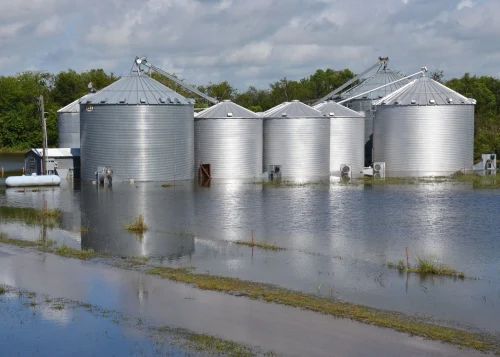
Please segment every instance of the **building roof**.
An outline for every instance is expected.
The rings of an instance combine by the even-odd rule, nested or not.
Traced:
[[[266,111],[263,116],[266,118],[277,118],[286,117],[291,118],[322,117],[321,112],[297,100],[290,102],[285,102],[274,107]]]
[[[335,102],[330,100],[320,103],[313,107],[315,109],[321,112],[323,116],[336,117],[353,117],[355,118],[364,117],[364,115],[358,112],[344,106]]]
[[[79,102],[80,104],[125,105],[167,105],[192,104],[192,101],[187,99],[178,93],[143,73],[135,73],[128,76],[123,77],[106,87],[93,94],[87,95],[84,99]]]
[[[196,114],[195,113],[196,118],[253,118],[260,118],[257,114],[233,102],[228,100],[224,100]]]
[[[84,95],[84,96],[76,100],[61,108],[56,112],[61,113],[79,113],[80,111],[80,101],[84,101],[85,99],[88,95]]]
[[[418,105],[422,106],[429,105],[471,105],[476,104],[475,100],[464,96],[436,81],[424,75],[413,80],[405,86],[374,103],[376,105]]]
[[[365,79],[359,84],[340,94],[342,99],[347,99],[368,91],[403,78],[404,75],[396,71],[382,67],[371,76]],[[392,84],[359,97],[354,99],[366,99],[377,100],[391,93],[400,88],[409,82],[408,80],[403,80],[399,82]]]
[[[80,148],[47,148],[47,157],[79,157],[80,155]],[[41,148],[32,148],[27,154],[31,152],[35,153],[38,157],[43,157],[43,149]]]

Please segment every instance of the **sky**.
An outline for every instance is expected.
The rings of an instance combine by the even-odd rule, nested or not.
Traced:
[[[38,0],[23,1],[0,0],[0,75],[9,75],[30,70],[56,72],[69,69],[80,71],[98,68],[120,75],[128,74],[136,55],[147,57],[149,62],[179,76],[192,84],[201,85],[227,80],[241,91],[252,85],[262,89],[281,78],[298,79],[311,75],[318,68],[349,69],[360,72],[375,63],[379,56],[389,56],[391,68],[408,74],[416,72],[425,65],[431,70],[443,70],[446,78],[461,76],[465,73],[500,76],[500,0],[213,0],[88,0],[84,1]]]

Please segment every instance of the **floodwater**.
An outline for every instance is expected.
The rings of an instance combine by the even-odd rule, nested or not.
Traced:
[[[499,220],[500,214],[500,190],[474,189],[471,184],[449,182],[412,185],[311,185],[288,187],[275,187],[249,183],[215,183],[207,189],[188,183],[178,183],[169,187],[161,187],[161,183],[114,183],[112,187],[97,187],[91,184],[74,185],[65,181],[62,187],[39,189],[8,189],[0,192],[0,231],[11,238],[32,240],[47,239],[76,248],[84,248],[120,256],[148,256],[165,265],[194,267],[197,271],[263,282],[379,308],[432,317],[442,323],[482,330],[500,335],[500,245]],[[407,247],[411,264],[419,257],[435,259],[465,273],[468,278],[464,280],[441,277],[427,278],[399,273],[387,267],[387,263],[405,259]],[[44,207],[59,208],[62,212],[61,221],[42,224],[30,218],[33,213],[29,208],[39,209]],[[286,250],[270,251],[236,245],[235,240],[251,240],[252,234],[255,241],[271,243]],[[142,214],[150,230],[141,235],[128,232],[125,227]]]
[[[122,356],[129,355],[152,356],[157,355],[180,356],[194,355],[192,351],[188,351],[180,346],[176,346],[174,338],[165,334],[156,336],[136,322],[114,312],[100,311],[93,307],[65,301],[51,301],[46,298],[30,294],[7,293],[0,295],[0,308],[2,315],[0,322],[0,348],[4,356],[48,355],[55,356],[84,356],[95,355]]]

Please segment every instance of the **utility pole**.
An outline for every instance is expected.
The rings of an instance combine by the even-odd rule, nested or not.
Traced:
[[[42,168],[42,175],[46,175],[47,171],[47,148],[48,144],[47,140],[47,136],[46,121],[44,107],[44,100],[43,95],[40,95],[38,100],[39,102],[39,107],[41,116],[41,120],[43,136],[43,144],[42,142],[43,147]]]

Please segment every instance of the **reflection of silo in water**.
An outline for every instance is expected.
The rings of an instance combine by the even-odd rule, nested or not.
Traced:
[[[328,229],[331,221],[329,185],[314,185],[282,187],[264,187],[262,207],[265,220],[262,222],[264,233],[268,240],[286,248],[301,250],[311,252],[322,251],[323,248],[328,246]]]
[[[194,236],[190,230],[192,225],[192,184],[177,184],[171,187],[163,188],[157,183],[143,183],[139,185],[114,184],[113,187],[99,187],[82,183],[81,196],[82,226],[82,248],[118,256],[141,256],[174,258],[192,254],[194,250]],[[142,214],[149,229],[142,234],[136,234],[128,231],[125,227],[131,223]]]
[[[262,185],[260,184],[238,182],[226,183],[218,182],[212,184],[210,188],[197,188],[196,195],[195,213],[196,221],[196,235],[201,239],[205,239],[221,241],[250,240],[253,229],[256,239],[261,239],[261,230],[263,218],[262,201]]]

